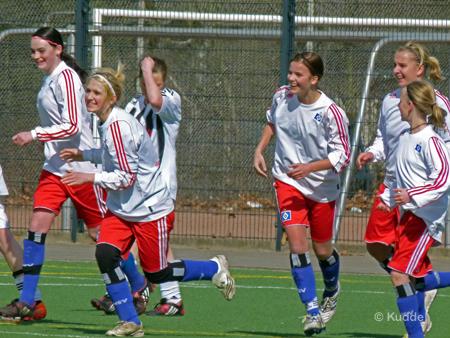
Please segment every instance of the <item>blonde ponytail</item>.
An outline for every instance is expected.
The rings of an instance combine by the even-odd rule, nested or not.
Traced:
[[[437,106],[435,98],[435,93],[433,87],[429,83],[422,81],[415,81],[406,86],[406,90],[409,98],[414,105],[418,111],[426,116],[431,115],[427,121],[436,127],[446,130],[445,129],[445,121],[446,111]]]
[[[419,67],[423,65],[425,68],[424,75],[429,74],[429,78],[434,81],[441,81],[446,79],[442,75],[442,71],[440,67],[439,62],[435,57],[431,56],[427,48],[420,44],[416,43],[410,40],[406,45],[399,48],[398,51],[404,51],[409,53],[418,61]]]

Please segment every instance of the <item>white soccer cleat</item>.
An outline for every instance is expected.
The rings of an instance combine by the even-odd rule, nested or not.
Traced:
[[[340,293],[340,283],[338,282],[337,288],[337,292],[331,297],[324,297],[319,307],[319,310],[324,323],[326,324],[327,323],[332,319],[336,312],[337,304],[338,297]]]
[[[228,263],[226,257],[222,255],[218,255],[210,260],[218,263],[218,272],[213,276],[212,281],[213,284],[220,289],[224,297],[229,301],[233,299],[236,290],[235,281],[228,269]]]
[[[326,330],[326,326],[321,315],[316,313],[312,314],[309,314],[303,317],[303,319],[302,323],[305,323],[304,330],[305,335],[307,336],[311,336],[315,333],[316,334],[318,334]]]
[[[431,305],[434,301],[437,295],[438,291],[439,290],[436,289],[425,292],[425,298],[424,305],[426,313],[426,320],[423,322],[421,322],[422,329],[424,334],[430,331],[432,327],[432,323],[428,312]]]
[[[115,328],[106,332],[106,336],[128,337],[144,337],[143,324],[142,326],[142,322],[140,325],[135,324],[137,323],[124,321],[120,321],[115,324],[119,325]]]

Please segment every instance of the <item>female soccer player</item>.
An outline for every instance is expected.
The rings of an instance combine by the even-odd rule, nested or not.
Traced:
[[[281,87],[274,96],[272,104],[266,114],[267,123],[260,141],[256,149],[253,167],[259,175],[266,177],[266,166],[262,153],[276,134],[277,139],[274,164],[272,171],[280,216],[289,241],[292,274],[300,295],[301,301],[305,304],[308,314],[304,319],[305,325],[304,329],[306,336],[322,332],[335,313],[340,288],[338,280],[339,272],[339,255],[331,243],[336,201],[339,196],[339,174],[349,162],[350,152],[350,145],[348,133],[348,119],[344,111],[340,108],[318,88],[318,82],[323,75],[324,68],[322,59],[318,54],[306,52],[294,56],[290,63],[288,78],[289,86]],[[309,227],[315,254],[319,261],[325,286],[322,303],[318,304],[314,275],[309,256],[307,234],[307,227]]]
[[[44,153],[46,158],[34,197],[32,218],[27,237],[24,241],[23,268],[24,274],[23,290],[20,300],[0,310],[5,318],[32,319],[39,319],[35,314],[38,304],[35,300],[35,293],[44,259],[46,236],[54,219],[59,213],[63,203],[67,198],[71,198],[79,217],[84,220],[91,238],[95,239],[106,208],[102,189],[91,184],[87,184],[79,187],[67,187],[61,183],[61,177],[69,170],[75,170],[94,173],[98,170],[92,163],[64,163],[59,157],[60,151],[67,147],[77,147],[83,149],[95,147],[90,128],[90,116],[84,105],[84,90],[82,82],[87,73],[79,67],[74,59],[64,52],[62,37],[56,29],[44,27],[34,33],[31,40],[31,55],[40,70],[45,73],[44,82],[37,98],[37,106],[42,125],[30,131],[22,132],[13,137],[14,143],[23,146],[35,140],[44,143]]]
[[[449,200],[448,191],[450,187],[450,156],[444,141],[435,131],[436,128],[445,128],[446,111],[436,105],[435,92],[430,84],[420,81],[416,81],[409,84],[401,90],[400,99],[398,106],[401,113],[401,119],[410,125],[410,129],[399,136],[395,165],[396,176],[391,189],[387,189],[379,196],[381,200],[376,209],[389,212],[396,204],[400,206],[400,222],[396,229],[394,254],[388,265],[391,270],[391,279],[397,295],[397,303],[408,333],[408,338],[425,337],[420,322],[426,318],[420,318],[419,307],[416,290],[426,291],[450,286],[450,273],[428,272],[433,269],[427,254],[430,247],[442,244],[442,234],[445,229],[448,204]]]
[[[105,188],[108,192],[107,201],[108,213],[102,222],[96,250],[96,258],[110,296],[115,306],[120,321],[117,327],[107,332],[108,336],[129,336],[142,337],[144,333],[135,309],[130,301],[132,297],[119,262],[121,257],[126,260],[132,245],[136,241],[139,249],[140,263],[148,280],[153,283],[160,283],[168,281],[211,280],[221,291],[227,300],[231,300],[235,293],[235,282],[228,270],[228,264],[225,256],[218,256],[207,262],[197,261],[178,261],[167,262],[167,252],[169,236],[174,220],[173,201],[159,169],[159,156],[145,128],[131,115],[115,106],[117,100],[121,98],[123,77],[121,66],[117,72],[109,69],[99,70],[92,76],[86,88],[86,103],[88,111],[96,113],[100,121],[99,132],[101,136],[102,149],[81,150],[77,149],[66,149],[61,154],[62,158],[70,162],[84,160],[103,164],[103,173],[87,173],[71,171],[62,177],[62,183],[73,186],[89,183]]]
[[[377,135],[373,144],[363,153],[358,156],[357,165],[360,170],[363,165],[372,162],[386,162],[385,166],[386,170],[384,180],[378,192],[379,195],[386,189],[391,189],[395,176],[395,165],[397,149],[400,134],[410,126],[406,121],[402,121],[398,105],[402,88],[414,81],[423,81],[429,72],[430,79],[437,81],[442,79],[441,70],[437,59],[430,56],[429,52],[424,46],[409,41],[405,46],[400,47],[396,53],[394,60],[395,64],[394,73],[398,81],[400,88],[388,94],[383,100],[377,127]],[[393,253],[392,245],[395,240],[395,230],[399,220],[399,213],[398,208],[394,208],[393,212],[387,215],[376,208],[380,202],[377,198],[373,206],[365,234],[368,252],[378,261],[383,269],[390,273],[388,265]],[[436,295],[436,291],[431,291],[426,296],[422,294],[418,296],[422,298],[420,302],[421,313],[427,318],[423,323],[424,332],[430,330],[432,325],[428,315],[428,309]],[[448,112],[450,111],[450,104],[447,98],[439,92],[435,91],[437,105]],[[438,132],[449,147],[450,141],[446,122],[446,131],[442,130]],[[423,298],[425,297],[425,305]]]
[[[24,276],[22,267],[23,257],[23,251],[11,232],[9,222],[3,205],[0,198],[0,250],[5,258],[7,263],[11,270],[14,278],[16,286],[20,294],[22,293]],[[41,300],[41,294],[39,289],[36,289],[35,295],[36,309],[30,317],[27,318],[32,319],[41,319],[45,317],[47,312],[44,304]],[[0,165],[0,196],[4,196],[9,194],[8,190],[3,177],[3,172]],[[3,318],[6,320],[20,320],[20,318],[13,317],[11,318]],[[19,301],[16,298],[13,303]]]
[[[168,75],[166,62],[159,58],[146,57],[140,64],[139,75],[142,94],[132,99],[125,108],[125,111],[132,114],[146,129],[155,147],[158,151],[162,176],[169,189],[171,198],[175,201],[177,192],[177,183],[176,150],[175,145],[181,119],[181,100],[179,94],[175,91],[165,87]],[[160,284],[160,289],[162,298],[157,304],[154,309],[146,313],[147,315],[162,316],[180,316],[184,315],[184,308],[178,284],[178,282],[174,281]],[[173,261],[174,257],[173,253],[169,246],[167,257],[168,261]]]

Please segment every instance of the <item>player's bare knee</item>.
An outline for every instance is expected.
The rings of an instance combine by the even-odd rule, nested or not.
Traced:
[[[379,243],[366,243],[366,248],[370,255],[380,262],[384,262],[389,256],[391,254],[392,248],[383,244]]]

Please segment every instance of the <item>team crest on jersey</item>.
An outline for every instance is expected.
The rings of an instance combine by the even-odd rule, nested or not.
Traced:
[[[417,144],[415,148],[415,150],[419,153],[421,153],[422,147],[420,144]]]
[[[290,221],[291,219],[291,211],[284,211],[282,212],[281,213],[281,218],[283,222]]]
[[[287,98],[290,99],[292,98],[294,94],[290,93],[288,95],[287,93]]]
[[[315,120],[320,123],[321,122],[323,117],[323,113],[318,113],[314,116],[314,120]]]

